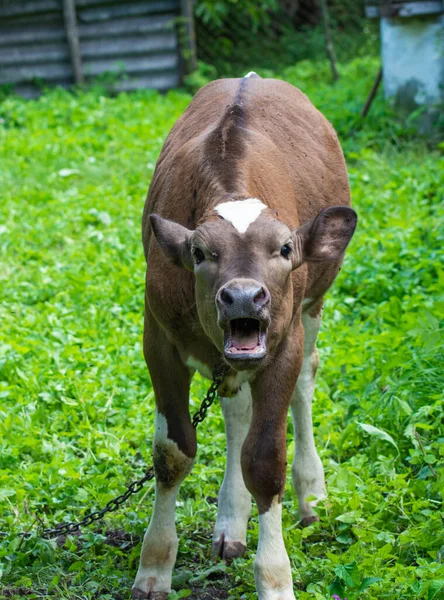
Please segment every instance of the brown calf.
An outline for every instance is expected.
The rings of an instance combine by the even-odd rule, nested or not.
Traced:
[[[262,79],[252,73],[244,78],[215,81],[199,91],[169,135],[160,154],[143,215],[143,241],[147,263],[144,350],[156,397],[156,419],[153,455],[156,474],[156,498],[151,522],[144,538],[138,573],[133,588],[133,598],[165,599],[170,589],[178,542],[175,527],[175,501],[180,484],[191,468],[196,452],[196,436],[190,420],[188,405],[190,380],[196,368],[207,377],[222,359],[231,368],[224,382],[222,404],[227,436],[227,466],[219,497],[219,510],[213,536],[213,554],[228,559],[242,555],[246,547],[246,530],[253,496],[259,508],[260,535],[255,564],[255,579],[260,600],[294,600],[290,563],[282,540],[281,503],[286,475],[286,431],[288,410],[291,405],[297,447],[292,470],[302,524],[314,521],[311,496],[322,498],[325,493],[323,469],[314,445],[311,406],[317,362],[315,343],[321,319],[323,297],[338,272],[347,245],[356,227],[356,214],[351,208],[347,174],[343,155],[333,128],[300,91],[283,81]]]

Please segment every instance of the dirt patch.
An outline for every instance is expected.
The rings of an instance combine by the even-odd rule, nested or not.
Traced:
[[[137,545],[140,540],[140,537],[131,534],[122,529],[118,530],[107,530],[104,534],[106,538],[104,543],[111,546],[118,547],[125,549],[130,549]]]
[[[224,600],[228,598],[228,591],[223,589],[218,589],[212,586],[209,586],[204,588],[200,588],[192,587],[192,594],[189,596],[190,600]]]
[[[12,598],[15,596],[24,597],[37,594],[31,589],[26,587],[18,587],[16,588],[6,588],[0,592],[0,599],[7,598]]]
[[[201,588],[193,586],[192,588],[192,593],[189,597],[190,600],[226,600],[229,595],[228,591],[225,589],[221,589],[211,586]],[[29,588],[23,587],[18,587],[14,588],[9,588],[3,589],[0,593],[0,600],[4,600],[16,597],[23,598],[31,595],[35,598],[43,598],[45,595],[39,595],[39,593]],[[126,600],[128,594],[123,594],[115,597],[115,600]],[[100,598],[99,594],[96,598]]]
[[[126,532],[122,529],[118,530],[111,530],[100,528],[96,528],[94,532],[106,536],[104,543],[108,545],[125,549],[130,549],[135,546],[140,541],[140,537]],[[60,549],[65,544],[67,536],[65,535],[57,536],[57,545]],[[79,538],[83,532],[82,530],[78,530],[69,534],[75,538]],[[81,540],[76,540],[76,545],[80,550],[81,544]]]

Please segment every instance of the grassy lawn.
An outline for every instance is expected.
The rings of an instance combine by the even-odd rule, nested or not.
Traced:
[[[110,98],[94,90],[75,95],[59,91],[45,93],[37,102],[7,98],[0,105],[0,531],[9,533],[0,537],[0,598],[127,599],[137,565],[140,543],[152,508],[153,484],[103,522],[58,542],[39,539],[39,527],[77,518],[91,508],[99,508],[145,471],[153,430],[154,399],[141,348],[144,272],[140,227],[143,200],[164,138],[191,98],[184,91],[161,95],[150,91]],[[328,599],[335,593],[349,600],[438,600],[444,598],[444,536],[442,500],[444,485],[443,336],[444,288],[443,147],[428,147],[412,136],[408,125],[396,121],[379,96],[366,123],[359,123],[358,114],[378,67],[373,59],[361,59],[341,67],[342,81],[332,87],[327,64],[303,62],[280,74],[306,92],[339,131],[347,157],[354,205],[360,220],[342,270],[327,299],[319,345],[321,364],[315,397],[314,414],[317,444],[325,467],[329,498],[319,509],[321,520],[303,531],[297,527],[297,502],[291,487],[290,469],[284,501],[284,531],[298,599]],[[228,566],[209,562],[210,539],[217,508],[215,502],[224,467],[224,433],[220,408],[215,406],[197,434],[200,442],[196,466],[180,490],[177,517],[180,544],[172,597],[254,599],[253,560],[258,537],[257,511],[250,520],[248,555]],[[195,378],[191,406],[196,409],[209,382]],[[36,534],[24,541],[15,533],[28,528]],[[294,450],[289,426],[288,462]]]

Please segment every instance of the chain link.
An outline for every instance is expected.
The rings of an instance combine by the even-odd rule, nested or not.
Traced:
[[[52,528],[45,528],[42,532],[41,537],[45,539],[52,539],[61,536],[77,532],[83,527],[101,519],[107,514],[117,510],[133,495],[139,492],[143,487],[146,482],[152,480],[155,476],[154,468],[150,466],[143,477],[133,482],[128,486],[126,491],[108,502],[105,507],[100,510],[89,513],[81,520],[77,522],[67,522]],[[214,402],[216,398],[218,389],[224,380],[225,376],[229,369],[227,364],[221,364],[216,366],[213,372],[213,379],[205,397],[202,401],[200,407],[193,416],[192,424],[195,429],[206,418],[208,410]],[[30,531],[18,533],[22,537],[29,537],[32,535]]]
[[[212,374],[213,380],[209,388],[205,397],[201,403],[200,407],[193,417],[192,422],[193,427],[196,428],[206,417],[208,410],[215,401],[218,389],[224,380],[225,376],[229,369],[228,365],[222,364],[215,367]]]

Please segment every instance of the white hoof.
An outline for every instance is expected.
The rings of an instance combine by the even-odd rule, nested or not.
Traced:
[[[166,599],[171,590],[172,573],[172,569],[167,567],[168,568],[146,568],[148,569],[139,568],[132,590],[132,598],[139,600],[145,599],[160,600]]]

